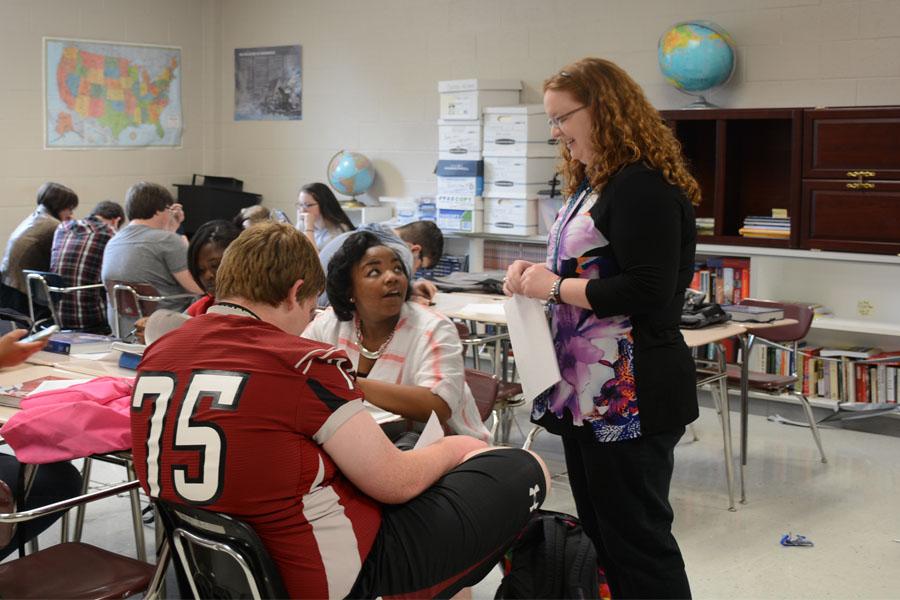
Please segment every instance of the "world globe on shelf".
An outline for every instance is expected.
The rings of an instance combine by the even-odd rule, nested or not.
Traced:
[[[714,107],[706,99],[704,94],[726,83],[733,74],[736,63],[736,47],[730,34],[717,24],[707,21],[686,21],[674,25],[663,33],[658,42],[658,61],[660,69],[667,82],[681,92],[699,97],[689,108]]]
[[[364,193],[372,186],[375,176],[375,171],[370,160],[365,156],[359,153],[340,150],[330,160],[327,167],[327,178],[332,187],[340,193],[347,196],[355,197]]]

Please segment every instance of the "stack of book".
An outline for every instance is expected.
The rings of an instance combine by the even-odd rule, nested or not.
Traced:
[[[802,381],[802,392],[807,395],[845,402],[876,403],[897,403],[900,398],[900,351],[883,352],[876,348],[860,347],[848,348],[806,347],[801,348],[803,354],[799,363],[799,375]]]
[[[714,235],[715,218],[697,217],[695,219],[697,234],[700,235]]]
[[[749,258],[729,257],[710,257],[705,261],[696,263],[694,276],[689,287],[702,292],[706,295],[706,301],[721,304],[738,304],[742,299],[749,297],[750,285],[750,262]]]
[[[743,227],[739,229],[739,234],[744,237],[757,238],[788,239],[790,235],[790,217],[762,216],[749,216],[744,219]]]

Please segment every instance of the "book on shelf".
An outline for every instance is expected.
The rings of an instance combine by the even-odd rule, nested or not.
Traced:
[[[64,331],[51,336],[47,345],[44,349],[45,351],[63,354],[94,353],[105,352],[109,351],[113,342],[117,340],[115,337],[88,333]]]
[[[730,315],[733,321],[740,322],[768,322],[784,318],[784,313],[782,309],[778,309],[767,307],[733,304],[727,304],[722,306],[723,310]]]
[[[858,346],[857,347],[841,348],[826,348],[821,351],[820,355],[824,357],[844,357],[858,359],[863,359],[871,357],[881,352],[878,348]]]

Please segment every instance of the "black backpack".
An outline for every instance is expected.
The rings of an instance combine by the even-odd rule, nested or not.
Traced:
[[[504,575],[495,595],[495,599],[516,599],[537,598],[547,599],[610,598],[605,576],[598,565],[596,551],[591,541],[584,532],[577,518],[567,514],[536,509],[530,521],[504,556],[501,562]]]

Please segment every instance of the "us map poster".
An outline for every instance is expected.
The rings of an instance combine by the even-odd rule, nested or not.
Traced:
[[[302,66],[301,59],[302,49],[300,45],[248,48],[239,48],[234,50],[235,66],[235,121],[256,120],[302,120]]]
[[[181,100],[181,48],[172,47],[51,38],[44,38],[45,126],[45,148],[72,148],[109,149],[154,146],[180,146],[183,126]]]

